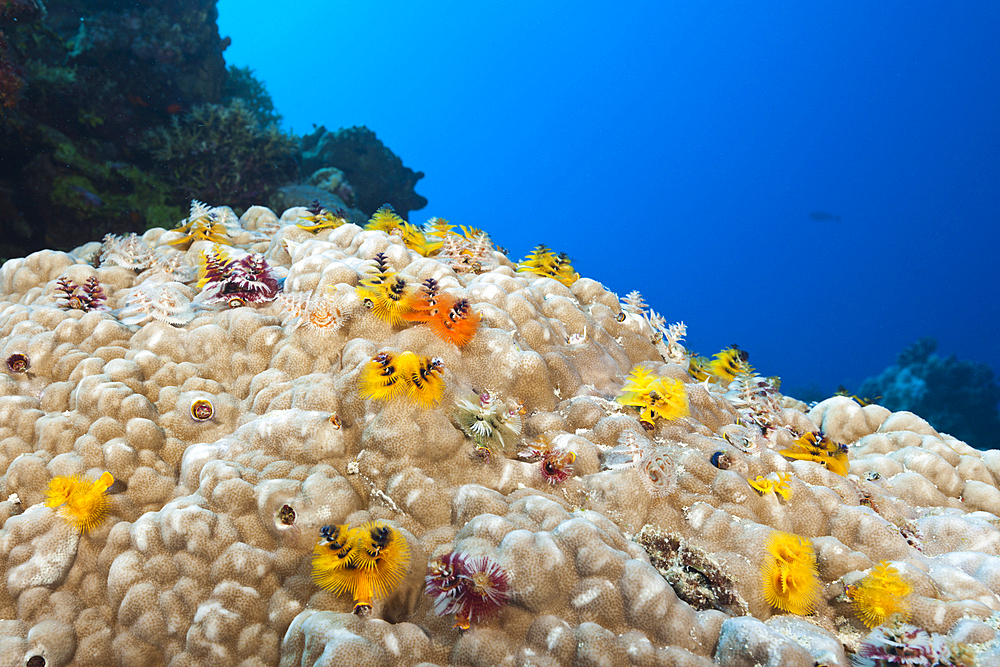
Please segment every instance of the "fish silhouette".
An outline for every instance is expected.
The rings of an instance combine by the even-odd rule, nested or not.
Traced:
[[[834,215],[824,211],[814,211],[809,214],[810,219],[820,222],[829,222],[827,221],[837,222],[841,222],[841,215]]]

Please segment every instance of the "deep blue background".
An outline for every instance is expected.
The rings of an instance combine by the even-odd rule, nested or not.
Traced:
[[[301,134],[322,123],[330,129],[365,124],[413,169],[427,173],[417,188],[431,203],[410,216],[418,224],[432,216],[486,229],[517,261],[539,242],[569,254],[579,272],[621,294],[638,288],[655,310],[688,324],[688,347],[708,355],[732,343],[741,344],[760,373],[783,377],[783,390],[815,384],[830,393],[843,381],[849,388],[893,362],[899,350],[923,335],[938,337],[941,353],[1000,366],[1000,280],[998,276],[1000,193],[1000,2],[836,2],[453,2],[220,0],[220,32],[233,38],[226,62],[251,68],[265,82],[287,127]],[[841,222],[815,222],[808,215],[816,209],[844,216]]]

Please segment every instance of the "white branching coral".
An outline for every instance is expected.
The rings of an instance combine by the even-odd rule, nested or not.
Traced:
[[[455,234],[446,234],[437,257],[444,262],[457,273],[481,273],[497,267],[498,263],[493,251],[493,244],[488,235],[483,232],[471,239]]]
[[[744,422],[755,425],[763,429],[773,428],[782,425],[782,413],[781,396],[770,380],[762,375],[752,377],[740,377],[730,382],[725,396],[736,408]]]
[[[627,294],[624,298],[620,299],[621,307],[623,311],[639,315],[642,315],[648,307],[639,291],[633,290]]]
[[[129,233],[122,236],[109,234],[104,237],[100,253],[100,266],[115,265],[140,272],[150,267],[154,261],[154,254],[149,245],[140,237],[133,233]]]
[[[660,354],[665,361],[682,364],[686,362],[688,353],[680,342],[686,335],[686,325],[682,322],[667,325],[664,317],[650,309],[645,318],[650,327],[654,332],[652,341]]]

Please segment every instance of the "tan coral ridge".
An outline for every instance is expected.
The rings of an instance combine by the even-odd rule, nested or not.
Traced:
[[[888,560],[912,585],[909,623],[971,643],[990,642],[1000,604],[1000,457],[936,432],[918,417],[835,397],[810,409],[788,398],[770,402],[763,431],[748,421],[753,409],[713,381],[695,382],[674,339],[667,356],[653,319],[623,309],[617,297],[589,278],[563,283],[522,273],[499,251],[478,275],[408,249],[401,238],[347,224],[313,233],[297,226],[301,208],[282,215],[254,206],[241,219],[218,209],[234,250],[260,254],[284,281],[285,298],[255,307],[197,307],[194,267],[210,242],[196,239],[181,253],[174,248],[178,232],[153,229],[142,236],[144,252],[171,257],[170,271],[90,264],[98,243],[67,253],[44,250],[0,268],[0,355],[27,357],[0,376],[0,535],[0,665],[22,665],[37,654],[49,665],[501,665],[633,664],[638,665],[847,665],[841,642],[854,647],[866,632],[843,592],[875,564]],[[364,615],[352,615],[353,601],[316,587],[309,558],[323,525],[388,521],[410,544],[410,568],[401,585]],[[420,326],[394,326],[376,318],[354,293],[378,252],[413,286],[431,277],[445,290],[469,301],[481,320],[474,338],[461,350]],[[509,574],[511,601],[494,616],[459,633],[422,592],[427,561],[452,551],[491,558]],[[455,404],[475,391],[525,411],[517,452],[542,437],[573,456],[572,477],[550,485],[534,463],[504,452],[482,457],[456,423]],[[768,536],[774,529],[808,537],[814,546],[822,591],[811,617],[780,615],[766,603],[760,583]],[[646,525],[676,537],[729,578],[738,606],[696,609],[698,596],[673,590],[632,537]],[[364,365],[382,350],[441,359],[446,390],[437,406],[366,400],[357,391]],[[123,486],[108,497],[108,519],[82,536],[44,504],[46,485],[55,476],[96,477],[106,470]],[[691,414],[645,429],[636,410],[614,402],[635,365],[683,383]],[[846,478],[813,461],[788,460],[780,455],[802,433],[819,430],[848,447],[851,470]],[[151,295],[168,282],[194,306],[171,322],[147,317],[123,324],[138,288]],[[92,277],[103,287],[108,310],[66,310],[57,303],[59,278],[81,284]],[[623,441],[672,467],[671,486],[651,495],[642,465],[619,465]],[[335,305],[337,326],[303,325],[297,308],[322,296]],[[746,480],[776,474],[789,478],[789,497],[757,494]]]

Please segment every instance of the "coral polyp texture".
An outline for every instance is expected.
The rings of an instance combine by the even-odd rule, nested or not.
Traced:
[[[275,212],[255,205],[238,218],[229,207],[195,203],[178,228],[94,241],[71,252],[39,251],[0,268],[0,524],[0,664],[55,665],[463,665],[643,665],[796,667],[899,664],[898,656],[927,654],[943,664],[1000,664],[1000,453],[974,449],[913,415],[837,395],[812,406],[780,393],[778,379],[755,374],[739,347],[699,359],[682,346],[689,324],[670,324],[635,292],[622,299],[542,247],[518,267],[479,229],[454,227],[438,217],[423,226],[379,214],[385,228],[366,229],[314,207]]]

